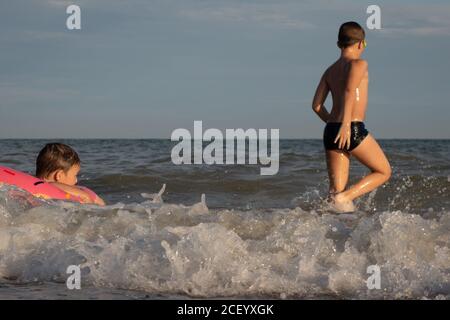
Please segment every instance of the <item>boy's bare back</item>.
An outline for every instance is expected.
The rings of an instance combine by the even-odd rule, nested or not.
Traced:
[[[344,117],[344,110],[346,93],[354,93],[355,98],[350,121],[364,121],[368,97],[368,79],[369,81],[367,61],[361,59],[353,60],[349,60],[344,58],[340,58],[326,70],[322,78],[326,83],[326,85],[331,92],[333,103],[330,115],[329,122],[342,122]]]

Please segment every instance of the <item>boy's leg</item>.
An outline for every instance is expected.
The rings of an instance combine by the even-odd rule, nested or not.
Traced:
[[[347,152],[340,150],[326,150],[326,156],[328,172],[330,184],[330,190],[329,188],[330,195],[344,191],[348,181],[349,171],[349,164],[350,162],[349,155]]]
[[[369,134],[361,143],[361,144],[351,151],[351,155],[353,156],[372,171],[371,173],[360,180],[359,182],[352,186],[347,190],[337,195],[335,199],[338,202],[342,202],[351,201],[356,198],[375,189],[387,181],[391,175],[391,167],[383,151],[374,138]]]

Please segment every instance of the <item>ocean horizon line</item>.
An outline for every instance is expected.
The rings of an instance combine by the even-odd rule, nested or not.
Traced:
[[[0,141],[17,140],[51,140],[55,141],[66,140],[115,140],[119,141],[124,140],[136,140],[134,141],[143,140],[156,140],[171,141],[171,138],[158,138],[160,137],[152,138],[116,138],[118,137],[110,138],[91,138],[93,137],[85,138],[69,138],[65,137],[55,138],[49,138],[45,137],[43,138],[0,138]],[[376,139],[381,141],[386,140],[402,140],[406,141],[411,140],[420,140],[425,141],[430,140],[434,141],[441,140],[445,141],[450,140],[450,138],[377,138]],[[315,140],[322,141],[322,138],[281,138],[278,140],[310,140],[308,141]],[[202,140],[205,142],[210,142],[208,141]],[[190,139],[194,141],[196,139]],[[173,141],[176,142],[178,141]]]

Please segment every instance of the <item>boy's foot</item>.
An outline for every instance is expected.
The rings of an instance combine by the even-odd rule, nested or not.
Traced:
[[[341,213],[354,212],[356,209],[353,203],[354,202],[346,197],[345,197],[343,193],[339,193],[334,196],[333,208],[338,212]]]

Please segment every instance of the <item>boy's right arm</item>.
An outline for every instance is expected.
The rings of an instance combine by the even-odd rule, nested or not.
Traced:
[[[312,104],[312,108],[317,115],[325,122],[328,122],[330,115],[326,108],[325,109],[324,103],[327,97],[330,90],[328,84],[326,80],[326,76],[327,70],[323,75],[319,83],[314,96]]]

